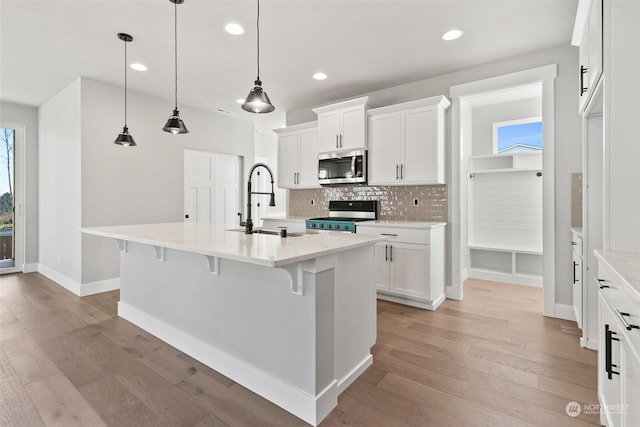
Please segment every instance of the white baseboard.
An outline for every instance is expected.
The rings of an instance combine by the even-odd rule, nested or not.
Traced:
[[[434,301],[432,300],[428,301],[410,298],[411,297],[406,297],[389,294],[383,291],[377,291],[377,298],[383,300],[414,307],[433,311],[447,298],[443,294]]]
[[[50,279],[71,292],[81,297],[81,285],[77,282],[43,264],[39,263],[37,266],[37,271],[41,274]]]
[[[575,321],[575,317],[572,305],[567,304],[563,304],[555,303],[555,317],[566,320]]]
[[[590,349],[598,351],[598,341],[590,340],[583,337],[580,338],[580,343],[581,347]]]
[[[512,274],[480,269],[476,269],[470,268],[468,277],[471,278],[494,281],[512,284],[535,287],[542,288],[542,277],[518,274]]]
[[[82,284],[56,271],[45,265],[38,263],[35,271],[36,271],[78,296],[82,297],[86,296],[118,289],[120,288],[120,279],[118,278]]]
[[[38,266],[38,264],[36,263],[27,263],[23,264],[23,270],[22,268],[23,273],[28,273],[37,272]]]
[[[368,367],[372,365],[373,361],[373,356],[370,354],[347,374],[345,377],[338,381],[337,386],[338,396],[365,371]]]
[[[338,388],[335,380],[321,392],[315,396],[290,385],[271,375],[243,361],[152,316],[121,301],[118,305],[118,315],[208,366],[302,419],[310,424],[317,426],[322,420],[337,404]]]
[[[120,278],[114,278],[101,281],[86,283],[81,285],[81,296],[86,296],[109,291],[120,289]]]

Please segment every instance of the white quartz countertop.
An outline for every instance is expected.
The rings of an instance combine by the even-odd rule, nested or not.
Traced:
[[[618,280],[619,280],[640,296],[640,252],[613,251],[595,250],[594,253],[597,258],[609,266],[618,276]]]
[[[413,229],[430,229],[440,227],[444,227],[448,223],[442,222],[409,221],[380,220],[374,221],[367,221],[358,223],[358,227],[366,226],[371,227],[391,227]]]
[[[278,235],[260,234],[247,235],[241,231],[232,231],[219,224],[178,222],[180,223],[169,223],[111,226],[81,228],[82,233],[122,240],[228,259],[271,267],[278,267],[323,256],[366,245],[380,239],[376,236],[334,232],[332,233],[310,233],[295,237],[282,238]]]

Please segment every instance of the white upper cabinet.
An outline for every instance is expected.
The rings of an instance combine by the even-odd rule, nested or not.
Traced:
[[[573,33],[572,44],[579,47],[579,67],[578,71],[579,75],[579,108],[580,114],[584,112],[585,108],[591,97],[603,71],[603,0],[580,0]]]
[[[318,178],[318,137],[317,122],[312,122],[280,129],[273,130],[278,134],[278,179],[276,183],[279,188],[310,188],[319,187]]]
[[[341,150],[366,149],[366,116],[368,96],[312,109],[318,116],[318,152],[325,152]]]
[[[370,185],[414,185],[441,184],[445,183],[445,111],[451,103],[443,95],[422,100],[415,101],[369,110],[368,115],[369,177],[368,181]]]

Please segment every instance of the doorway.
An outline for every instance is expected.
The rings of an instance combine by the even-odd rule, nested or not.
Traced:
[[[0,274],[22,271],[24,260],[24,246],[23,205],[20,201],[24,199],[23,190],[23,167],[22,160],[24,152],[24,126],[19,124],[7,122],[0,122]]]
[[[555,257],[556,253],[555,210],[555,167],[554,163],[555,141],[555,103],[554,82],[557,76],[557,64],[544,66],[450,87],[452,103],[452,129],[450,191],[449,221],[450,225],[450,278],[451,286],[447,288],[447,298],[463,299],[463,282],[469,275],[468,208],[469,198],[467,182],[471,165],[471,133],[470,123],[462,119],[471,107],[465,98],[490,92],[514,88],[525,85],[540,84],[542,89],[542,118],[544,125],[542,132],[545,148],[542,153],[542,162],[544,169],[542,176],[542,195],[544,203],[542,209],[542,281],[544,305],[544,315],[556,318],[556,272]],[[522,265],[528,264],[537,268],[536,262],[531,256],[521,256]],[[502,262],[508,261],[504,254]],[[511,260],[513,264],[513,254]]]
[[[238,227],[240,219],[238,215],[241,210],[241,157],[236,155],[185,149],[184,156],[184,208],[185,222],[205,222],[222,224],[226,227]]]

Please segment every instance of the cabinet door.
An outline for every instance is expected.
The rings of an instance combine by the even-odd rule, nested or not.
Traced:
[[[340,111],[333,111],[318,115],[318,146],[319,152],[338,151],[338,147],[340,128]]]
[[[437,108],[432,107],[406,111],[402,113],[402,131],[401,162],[402,166],[401,180],[403,184],[431,184],[441,182],[441,174],[440,167],[444,162],[439,159],[444,156],[444,142],[439,133]]]
[[[276,184],[280,188],[291,188],[295,186],[296,178],[296,174],[298,171],[298,132],[293,132],[291,133],[281,134],[278,138],[278,180]]]
[[[299,178],[298,187],[318,187],[318,133],[317,129],[310,129],[308,130],[303,130],[298,132],[299,172]]]
[[[620,342],[614,339],[622,339],[614,314],[609,307],[602,295],[603,294],[599,294],[599,307],[600,315],[598,353],[598,391],[600,404],[606,409],[609,405],[616,405],[621,403],[620,382],[620,374],[611,374],[611,379],[606,369],[612,369],[616,372],[619,372],[620,365]],[[619,411],[612,411],[601,414],[601,422],[609,426],[620,426],[621,419]],[[611,336],[607,337],[607,331],[610,331]],[[606,357],[608,352],[611,358]],[[606,350],[609,346],[609,352]]]
[[[640,360],[636,358],[634,353],[627,342],[621,340],[621,386],[622,402],[625,406],[621,408],[622,425],[630,427],[633,426],[640,426]]]
[[[399,180],[399,172],[397,169],[399,165],[400,141],[400,112],[369,117],[369,143],[368,160],[369,164],[368,177],[368,182],[373,185],[395,183]]]
[[[429,269],[429,246],[403,243],[394,243],[390,246],[391,274],[390,292],[397,294],[426,300],[430,300],[429,289],[430,272]]]
[[[603,48],[603,42],[602,38],[603,34],[602,7],[602,0],[592,0],[588,22],[588,67],[589,65],[587,86],[591,92],[595,87],[595,85],[602,72]]]
[[[366,134],[365,130],[366,126],[366,116],[364,106],[357,106],[341,110],[341,129],[339,141],[339,149],[362,149],[366,148]]]
[[[376,289],[389,292],[390,288],[389,284],[390,280],[390,271],[388,257],[389,246],[388,242],[378,242],[375,246],[375,277]]]

